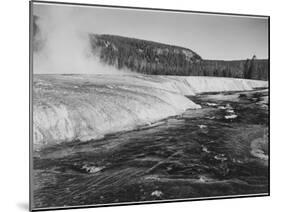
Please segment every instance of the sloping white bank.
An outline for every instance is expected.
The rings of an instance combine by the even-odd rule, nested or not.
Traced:
[[[172,76],[167,76],[162,78],[167,79],[168,83],[172,84],[175,89],[176,89],[181,93],[185,95],[193,95],[206,92],[213,92],[234,91],[241,91],[252,90],[256,88],[268,87],[268,82],[266,81],[250,80],[234,78],[211,77],[186,77]]]
[[[149,76],[135,75],[122,76],[120,75],[109,76],[111,75],[34,75],[33,114],[33,140],[35,149],[39,149],[45,146],[70,141],[77,140],[84,141],[99,138],[109,133],[120,131],[133,129],[141,125],[148,124],[162,119],[171,116],[183,113],[186,109],[197,109],[201,108],[183,95],[194,95],[198,93],[205,92],[245,90],[249,90],[260,87],[267,87],[267,82],[239,79],[200,77]]]

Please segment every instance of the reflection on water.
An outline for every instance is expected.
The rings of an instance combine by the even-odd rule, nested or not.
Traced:
[[[36,152],[34,156],[34,195],[35,207],[50,207],[128,202],[145,201],[163,199],[176,199],[217,196],[268,193],[268,105],[267,101],[268,95],[267,90],[250,92],[235,92],[219,94],[207,94],[189,98],[201,105],[203,109],[189,110],[181,116],[169,118],[134,131],[112,134],[102,139],[79,143],[75,142],[63,144]]]

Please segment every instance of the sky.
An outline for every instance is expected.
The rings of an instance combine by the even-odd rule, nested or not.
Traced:
[[[59,26],[56,27],[62,28],[66,25],[73,24],[75,30],[82,32],[88,32],[100,34],[110,34],[149,40],[188,48],[196,52],[204,59],[229,60],[243,59],[250,58],[254,55],[259,59],[268,59],[268,22],[267,18],[259,17],[216,15],[192,13],[143,10],[112,8],[62,5],[56,4],[45,4],[36,3],[33,10],[34,14],[52,21]]]

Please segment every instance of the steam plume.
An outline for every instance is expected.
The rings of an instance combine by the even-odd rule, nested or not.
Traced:
[[[90,47],[89,33],[94,33],[88,31],[86,22],[89,22],[87,15],[83,15],[83,13],[76,11],[74,7],[39,5],[34,5],[34,12],[37,17],[35,21],[36,31],[35,30],[34,41],[37,48],[34,49],[34,65],[33,69],[35,74],[112,74],[117,74],[124,73],[112,67],[102,64],[99,62],[98,52],[93,53]]]

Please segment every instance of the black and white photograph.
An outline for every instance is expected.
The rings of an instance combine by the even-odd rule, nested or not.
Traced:
[[[231,14],[112,6],[30,1],[30,69],[31,101],[30,174],[30,201],[32,210],[37,210],[105,206],[246,197],[269,196],[269,190],[269,45],[269,16]]]

